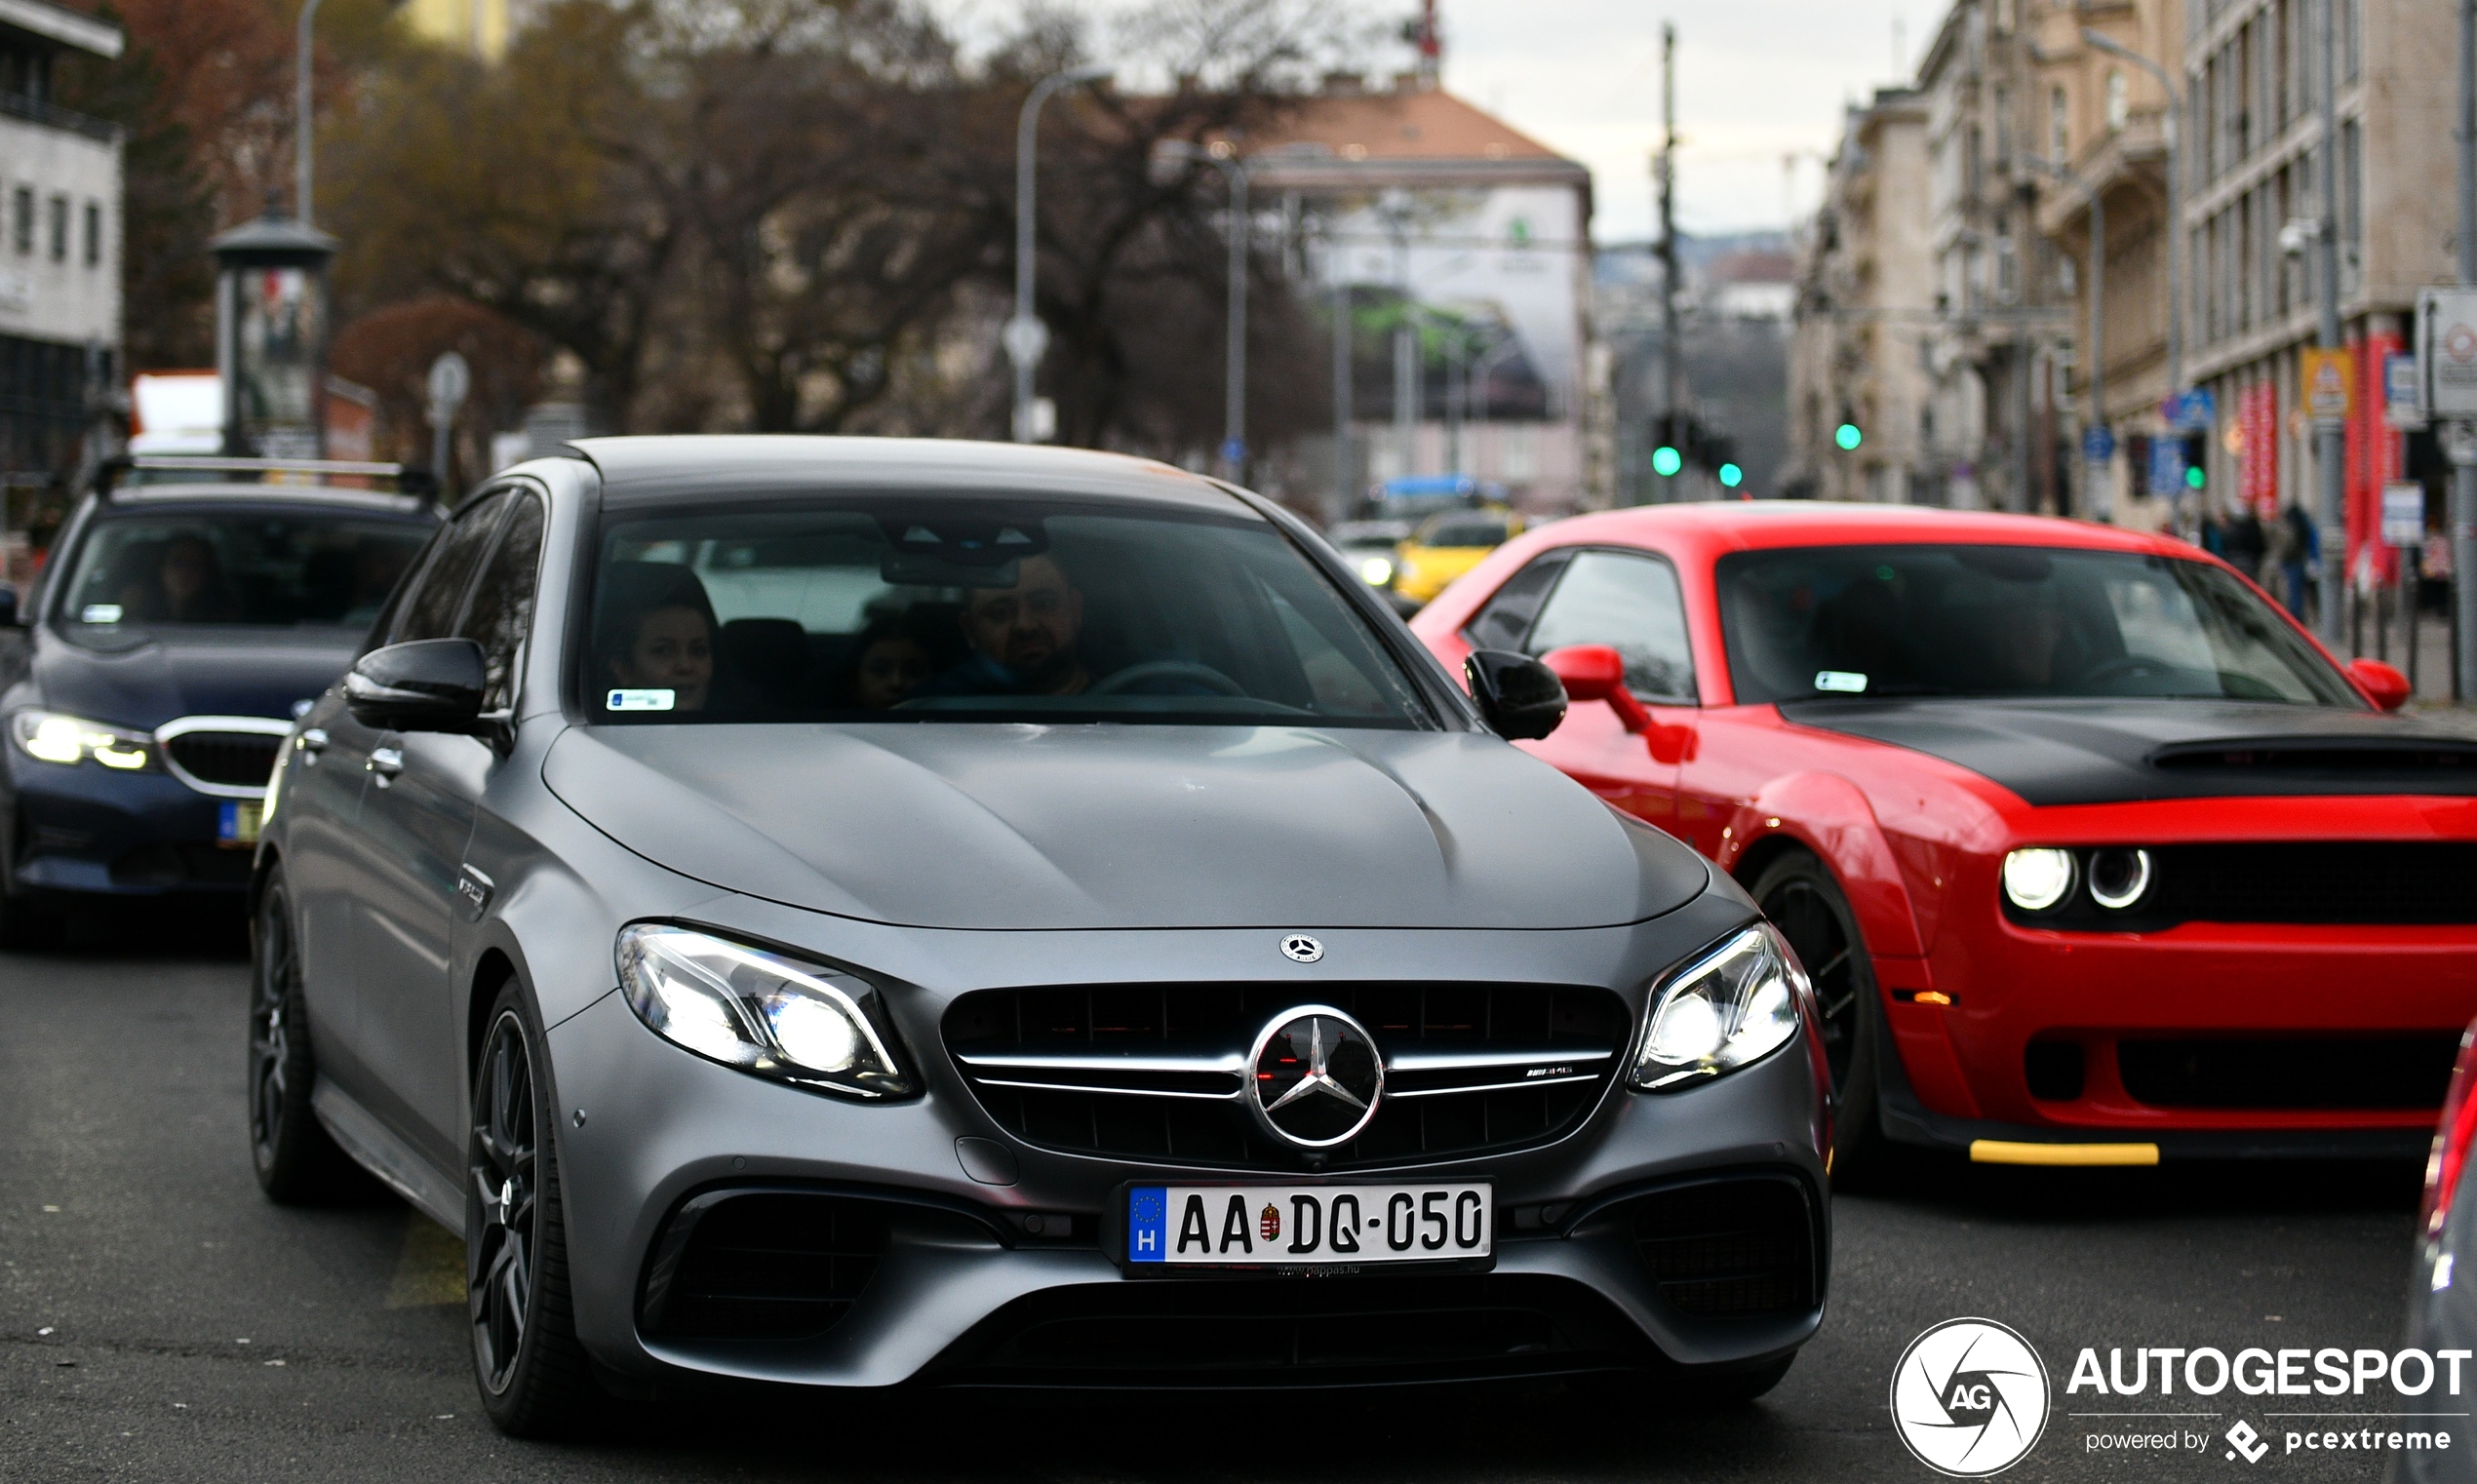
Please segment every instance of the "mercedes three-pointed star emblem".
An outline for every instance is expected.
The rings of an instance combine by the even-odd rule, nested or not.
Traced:
[[[1252,1082],[1248,1103],[1264,1130],[1293,1146],[1314,1150],[1331,1148],[1356,1137],[1374,1117],[1383,1094],[1384,1071],[1381,1054],[1365,1029],[1346,1013],[1328,1006],[1313,1005],[1289,1009],[1267,1025],[1257,1037],[1249,1061]]]

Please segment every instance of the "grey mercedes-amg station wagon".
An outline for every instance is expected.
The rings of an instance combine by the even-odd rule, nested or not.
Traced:
[[[1538,661],[1482,651],[1457,686],[1332,551],[1274,504],[1204,478],[1120,456],[954,442],[688,437],[593,440],[499,475],[440,530],[386,605],[352,671],[298,722],[276,771],[256,865],[250,1119],[258,1178],[277,1200],[314,1199],[355,1160],[466,1240],[476,1375],[492,1419],[515,1433],[558,1431],[697,1376],[844,1387],[931,1385],[1209,1388],[1631,1375],[1666,1394],[1747,1398],[1772,1386],[1821,1321],[1828,1270],[1828,1108],[1806,977],[1741,890],[1693,853],[1509,744],[1555,726],[1565,695]]]

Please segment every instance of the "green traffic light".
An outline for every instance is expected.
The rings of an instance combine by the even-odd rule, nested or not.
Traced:
[[[1717,477],[1721,485],[1730,488],[1736,488],[1743,483],[1744,474],[1741,468],[1733,463],[1724,463],[1718,468]]]
[[[1676,449],[1665,446],[1656,449],[1652,456],[1652,466],[1656,474],[1662,477],[1672,477],[1679,473],[1682,467],[1682,456]]]
[[[2205,488],[2207,481],[2206,472],[2199,466],[2189,466],[2185,472],[2185,483],[2190,489],[2199,490]]]
[[[1837,428],[1834,436],[1836,445],[1843,450],[1856,450],[1863,441],[1863,433],[1856,424],[1844,422]]]

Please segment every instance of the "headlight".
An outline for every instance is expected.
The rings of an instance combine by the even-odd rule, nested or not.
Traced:
[[[1369,586],[1384,587],[1392,580],[1394,573],[1394,564],[1390,559],[1382,556],[1370,556],[1360,564],[1359,574]]]
[[[650,1029],[691,1051],[749,1072],[816,1089],[870,1099],[905,1096],[915,1087],[879,1031],[876,990],[852,976],[688,929],[658,924],[636,924],[620,931],[616,950],[620,985],[632,1007]]]
[[[154,760],[154,738],[143,732],[126,730],[69,716],[38,710],[21,711],[11,718],[11,733],[25,755],[47,762],[73,765],[90,759],[104,766],[124,771],[144,770]]]
[[[1796,1035],[1811,990],[1791,949],[1767,922],[1744,930],[1670,978],[1653,997],[1640,1049],[1631,1076],[1632,1085],[1646,1091],[1673,1089],[1727,1073],[1761,1059]]]
[[[2070,851],[2049,847],[2016,849],[2007,854],[2002,869],[2003,889],[2009,901],[2025,912],[2039,913],[2051,910],[2064,901],[2073,887],[2076,864]]]
[[[2112,911],[2123,911],[2136,905],[2146,895],[2152,883],[2152,861],[2148,850],[2140,848],[2111,848],[2093,852],[2089,864],[2089,887],[2092,898],[2103,908]]]

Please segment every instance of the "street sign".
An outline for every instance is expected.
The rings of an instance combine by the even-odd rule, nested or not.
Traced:
[[[2318,421],[2344,421],[2353,410],[2352,353],[2345,349],[2304,348],[2300,352],[2300,377],[2304,409],[2308,416]]]
[[[1049,337],[1044,322],[1036,317],[1027,316],[1009,319],[1002,334],[1003,347],[1010,361],[1018,367],[1037,364],[1044,353]]]
[[[2103,464],[2112,459],[2115,449],[2115,440],[2111,429],[2103,425],[2094,425],[2083,430],[2082,449],[2085,461],[2094,464]]]
[[[453,421],[455,411],[470,393],[471,374],[468,363],[457,351],[449,350],[434,360],[427,372],[427,390],[433,425]]]
[[[1220,455],[1224,464],[1236,471],[1244,464],[1246,453],[1246,447],[1243,441],[1238,438],[1226,438],[1220,449]]]
[[[2393,483],[2385,486],[2381,492],[2380,525],[2381,538],[2385,544],[2398,549],[2421,545],[2425,538],[2424,492],[2421,486],[2414,483]]]
[[[2149,493],[2154,497],[2176,498],[2186,491],[2184,448],[2180,440],[2172,438],[2157,438],[2150,441]]]
[[[2207,432],[2216,420],[2215,394],[2208,389],[2193,389],[2166,399],[2161,405],[2161,415],[2171,432],[2184,434]]]
[[[2417,330],[2417,356],[2421,368],[2422,408],[2426,416],[2437,418],[2477,416],[2477,288],[2427,288],[2419,292]]]
[[[2411,430],[2422,428],[2427,423],[2422,399],[2418,358],[2412,354],[2389,354],[2383,362],[2384,381],[2385,421],[2393,429]]]

